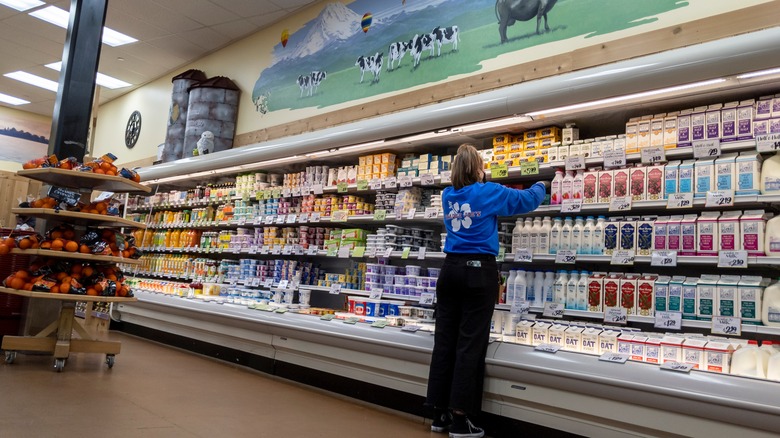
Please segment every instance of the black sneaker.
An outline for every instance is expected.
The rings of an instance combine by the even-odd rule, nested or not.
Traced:
[[[453,415],[452,423],[449,429],[449,438],[480,438],[484,436],[484,430],[476,426],[464,415]]]
[[[452,423],[452,418],[451,414],[447,411],[438,411],[438,409],[434,415],[433,421],[431,425],[431,432],[442,433],[446,432]]]

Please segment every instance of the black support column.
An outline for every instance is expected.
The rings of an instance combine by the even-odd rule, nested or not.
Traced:
[[[71,0],[70,19],[62,59],[62,66],[59,79],[59,88],[53,114],[50,142],[48,151],[62,159],[72,156],[81,161],[85,155],[91,119],[95,82],[101,50],[101,42],[108,0]]]

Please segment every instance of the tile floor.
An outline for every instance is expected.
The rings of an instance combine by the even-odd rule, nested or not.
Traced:
[[[119,333],[110,335],[124,344],[112,370],[106,369],[103,356],[92,354],[73,354],[62,373],[53,372],[51,356],[19,355],[13,365],[0,364],[0,438],[78,437],[82,438],[211,437],[307,437],[390,436],[409,438],[447,436],[432,433],[422,418],[386,411],[277,379],[243,368]]]

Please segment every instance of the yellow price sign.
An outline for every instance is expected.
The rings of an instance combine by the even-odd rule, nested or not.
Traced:
[[[521,175],[527,176],[531,175],[535,175],[539,174],[539,162],[535,160],[529,160],[531,161],[521,163]]]
[[[369,188],[369,182],[366,180],[358,180],[357,183],[357,190],[362,191],[368,190]]]
[[[508,175],[508,166],[504,163],[492,163],[490,166],[491,174],[492,179],[502,178],[506,178]]]
[[[346,193],[348,190],[348,183],[344,182],[341,182],[337,184],[337,192],[340,193]]]

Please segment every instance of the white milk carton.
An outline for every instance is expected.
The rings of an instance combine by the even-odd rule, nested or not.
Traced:
[[[532,330],[535,323],[534,321],[523,319],[518,322],[516,326],[516,333],[515,331],[516,342],[519,344],[528,345],[532,345]]]
[[[699,278],[695,277],[686,277],[682,290],[682,314],[683,319],[696,320],[697,289]]]
[[[618,353],[618,337],[621,333],[618,331],[608,329],[603,331],[599,335],[599,349],[598,354],[600,355],[609,352]]]
[[[664,168],[664,199],[668,199],[670,194],[676,194],[679,190],[679,167],[682,161],[670,161]]]
[[[735,346],[726,340],[710,340],[705,346],[705,370],[707,371],[726,374],[730,373],[731,359]]]
[[[765,231],[767,216],[764,210],[749,210],[744,212],[740,219],[740,231],[742,242],[742,249],[747,251],[749,256],[761,256],[765,255]]]
[[[603,156],[603,148],[602,144],[606,137],[598,137],[594,139],[591,144],[590,142],[590,147],[591,157],[598,158]]]
[[[582,142],[581,147],[580,154],[585,157],[588,158],[593,156],[593,149],[592,147],[594,142],[593,139],[587,139]]]
[[[701,107],[696,107],[693,112],[691,116],[691,123],[692,141],[698,141],[706,139],[706,113],[707,109],[706,105]]]
[[[710,140],[715,139],[720,139],[721,131],[721,112],[723,105],[721,104],[708,105],[705,115],[706,131],[706,139]]]
[[[661,360],[661,346],[662,336],[654,333],[649,333],[645,343],[645,362],[655,364],[659,364]]]
[[[665,149],[672,149],[676,147],[678,138],[677,127],[677,119],[678,113],[674,112],[675,113],[668,113],[664,118],[664,127],[663,142]]]
[[[653,316],[655,309],[655,302],[656,292],[655,283],[658,276],[652,275],[642,275],[637,281],[637,314],[641,316]]]
[[[532,345],[536,346],[548,343],[548,338],[549,328],[553,325],[548,323],[540,321],[535,323],[532,328]]]
[[[557,160],[560,161],[564,161],[570,156],[569,151],[569,145],[559,145],[557,149]]]
[[[635,273],[626,273],[620,281],[620,292],[619,305],[626,309],[626,315],[635,315],[637,312],[637,286],[640,275]]]
[[[754,99],[742,101],[738,104],[737,112],[737,140],[745,140],[753,138],[753,120],[754,112],[753,110],[755,103]]]
[[[565,325],[556,323],[549,328],[548,333],[548,338],[547,343],[549,344],[556,345],[563,349],[566,346],[564,336],[565,336],[565,332],[568,327],[569,326]]]
[[[618,151],[625,150],[628,154],[628,147],[627,142],[626,135],[622,134],[617,136],[607,136],[606,140],[603,144],[603,152],[614,151]]]
[[[697,246],[696,255],[705,256],[717,256],[720,249],[719,240],[719,222],[720,212],[703,212],[697,221],[696,226],[697,230],[696,235],[696,240]]]
[[[737,183],[735,195],[756,195],[760,193],[761,170],[763,160],[762,156],[754,151],[741,152],[736,159]]]
[[[654,281],[655,292],[654,299],[655,311],[660,312],[667,311],[668,309],[670,286],[671,277],[667,276],[660,276]]]
[[[740,230],[740,218],[743,212],[739,211],[726,211],[717,219],[718,223],[718,234],[717,234],[719,245],[719,250],[742,250],[742,242]],[[713,256],[718,254],[709,254]]]
[[[625,146],[626,150],[634,150],[638,149],[638,138],[639,118],[630,118],[626,124],[625,139]]]
[[[638,221],[637,220],[636,231],[637,237],[636,250],[636,254],[648,256],[652,253],[654,242],[654,225],[657,217],[652,216],[647,216]]]
[[[653,116],[650,122],[650,139],[649,146],[658,147],[664,146],[664,119],[666,116],[665,112],[664,114],[657,114]]]
[[[669,216],[660,216],[654,221],[653,234],[653,249],[658,251],[667,250],[667,228]]]
[[[646,168],[647,179],[646,194],[646,199],[651,200],[660,200],[664,198],[665,172],[665,166],[662,164],[655,164]]]
[[[582,352],[582,335],[585,329],[584,327],[576,326],[570,326],[565,330],[564,337],[564,350],[571,351]]]
[[[668,250],[677,251],[679,252],[681,249],[681,222],[684,216],[680,215],[674,215],[670,216],[667,222],[667,231],[666,247]]]
[[[737,185],[736,159],[738,155],[737,153],[723,155],[715,160],[715,168],[716,184],[715,186],[717,190],[729,190],[736,193]]]
[[[629,173],[629,179],[630,183],[629,194],[633,201],[642,201],[647,199],[648,183],[647,177],[648,167],[640,165],[628,169]]]
[[[642,148],[650,146],[651,122],[653,115],[642,116],[638,123],[637,134],[637,144],[635,148],[629,148],[627,144],[626,153],[634,153],[638,152]]]
[[[724,104],[721,113],[721,143],[736,141],[737,137],[737,108],[739,104],[738,100]]]
[[[715,175],[715,158],[704,158],[696,161],[694,165],[695,171],[695,186],[694,197],[706,197],[708,191],[715,191],[716,180]]]
[[[630,343],[630,359],[634,361],[638,361],[643,362],[646,360],[646,345],[648,340],[648,336],[638,335],[634,335]]]
[[[582,152],[582,142],[581,140],[577,140],[567,147],[569,147],[569,156],[585,156]]]
[[[763,96],[758,99],[755,106],[754,120],[761,120],[770,119],[772,116],[771,112],[772,108],[772,101],[775,96]]]
[[[741,315],[738,298],[738,285],[740,280],[740,276],[730,275],[723,275],[718,282],[714,311],[715,316],[727,316],[731,317]]]
[[[693,109],[688,109],[680,112],[677,118],[677,147],[688,147],[692,146],[692,135],[691,126]],[[752,134],[752,121],[750,127]],[[752,108],[751,110],[751,118],[752,116]]]
[[[617,353],[627,355],[630,359],[631,349],[631,342],[634,337],[634,333],[627,331],[622,331],[617,338]]]
[[[679,164],[678,179],[678,184],[677,193],[694,193],[694,187],[695,183],[694,174],[694,170],[695,160],[686,160]]]
[[[682,347],[684,340],[686,339],[678,336],[666,335],[661,339],[661,363],[674,362],[682,362]]]
[[[695,214],[686,214],[681,221],[680,227],[681,245],[678,254],[684,256],[691,256],[696,255],[697,224],[698,216]]]
[[[720,280],[720,275],[702,275],[697,285],[696,292],[696,319],[701,320],[711,320],[713,315],[717,293],[718,283]]]
[[[740,313],[736,316],[741,316],[743,323],[750,324],[760,324],[762,304],[762,296],[765,283],[761,277],[755,276],[742,276],[738,286],[738,296]]]
[[[604,286],[604,280],[606,276],[604,274],[594,273],[588,277],[588,294],[587,301],[588,299],[587,310],[591,312],[603,312]]]
[[[581,352],[596,355],[600,354],[599,351],[600,347],[599,342],[599,336],[602,330],[594,327],[590,327],[583,330],[581,338]]]
[[[705,361],[705,355],[704,350],[707,343],[706,339],[702,337],[693,337],[685,340],[682,347],[683,363],[688,363],[693,365],[693,369],[705,369],[706,366]]]

